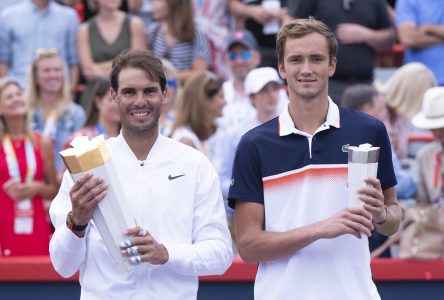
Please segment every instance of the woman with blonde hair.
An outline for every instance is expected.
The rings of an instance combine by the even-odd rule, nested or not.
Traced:
[[[437,84],[433,73],[424,65],[420,63],[410,63],[401,67],[389,78],[387,82],[378,88],[382,94],[388,110],[388,114],[386,124],[393,145],[396,153],[400,159],[407,158],[408,138],[411,131],[411,118],[421,110],[423,96],[426,91]]]
[[[210,47],[207,37],[196,25],[194,21],[194,13],[192,0],[152,0],[152,7],[153,19],[157,21],[150,26],[148,33],[149,47],[156,56],[170,60],[174,66],[178,71],[178,79],[183,82],[194,73],[203,71],[208,69],[211,60]]]
[[[190,146],[204,153],[207,157],[212,158],[213,149],[208,148],[207,142],[211,136],[215,133],[217,128],[216,119],[222,116],[222,109],[225,103],[222,86],[224,81],[209,71],[194,74],[185,84],[179,97],[175,113],[175,120],[173,130],[172,138]]]
[[[60,152],[65,141],[69,136],[83,126],[85,119],[85,112],[80,106],[72,102],[69,84],[65,77],[63,63],[55,51],[40,51],[33,62],[31,68],[29,79],[28,88],[25,96],[30,106],[32,117],[32,128],[52,140],[55,154]],[[56,170],[60,172],[64,170],[60,156],[56,154],[55,158],[56,166]]]
[[[50,227],[46,214],[44,203],[44,199],[51,199],[56,195],[58,188],[54,163],[54,156],[50,140],[31,130],[29,125],[30,117],[28,106],[20,86],[14,81],[7,80],[0,83],[0,229],[0,256],[35,255],[48,255]]]

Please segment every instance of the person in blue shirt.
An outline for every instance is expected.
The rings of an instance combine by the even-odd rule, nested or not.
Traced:
[[[12,79],[16,80],[24,89],[26,88],[28,72],[34,58],[37,49],[56,49],[66,68],[65,72],[70,81],[70,86],[74,89],[77,84],[79,73],[77,50],[77,31],[79,23],[76,12],[70,8],[49,0],[27,0],[6,8],[0,13],[0,78],[7,76]]]
[[[417,62],[422,63],[431,69],[440,85],[444,85],[444,61],[442,57],[444,54],[444,2],[433,0],[397,0],[395,8],[395,22],[400,42],[404,47],[404,63]]]

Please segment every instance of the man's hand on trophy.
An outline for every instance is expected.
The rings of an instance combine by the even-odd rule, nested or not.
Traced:
[[[129,239],[121,243],[122,255],[129,256],[130,262],[134,264],[138,264],[142,262],[148,262],[154,265],[158,265],[166,263],[169,259],[169,255],[167,250],[163,244],[159,244],[151,235],[151,234],[139,226],[138,226],[127,229],[124,233],[129,236]]]
[[[87,173],[77,180],[71,189],[70,194],[72,205],[72,217],[76,220],[76,224],[87,224],[91,220],[93,213],[94,209],[97,205],[106,195],[107,189],[108,187],[102,178],[94,177],[91,173]]]

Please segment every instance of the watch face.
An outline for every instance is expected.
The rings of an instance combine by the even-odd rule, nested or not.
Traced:
[[[85,230],[88,224],[88,223],[84,225],[79,225],[75,224],[75,221],[72,215],[72,212],[69,212],[67,216],[66,224],[69,229],[73,231],[81,231]]]
[[[73,224],[71,214],[68,214],[66,221],[67,228],[68,227],[71,231]]]

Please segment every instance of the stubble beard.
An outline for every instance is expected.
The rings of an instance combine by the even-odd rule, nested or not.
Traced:
[[[160,108],[154,112],[154,114],[152,120],[152,122],[143,127],[139,126],[132,125],[130,122],[122,120],[122,126],[125,131],[132,134],[144,136],[152,133],[159,130],[159,120],[161,112]]]

